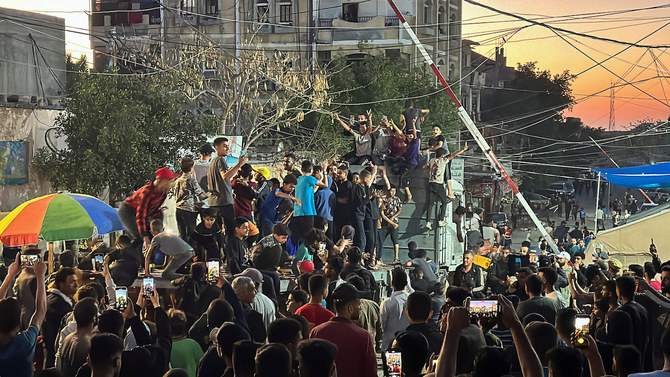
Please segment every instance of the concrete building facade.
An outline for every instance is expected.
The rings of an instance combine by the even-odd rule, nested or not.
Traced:
[[[162,58],[175,63],[184,58],[183,50],[197,52],[203,43],[215,45],[234,55],[253,40],[253,46],[269,53],[293,53],[299,65],[313,59],[324,63],[341,54],[354,61],[366,54],[379,55],[405,62],[410,67],[423,66],[423,60],[386,0],[358,1],[334,0],[244,0],[233,2],[218,0],[167,0],[160,3],[149,1],[92,0],[91,28],[94,33],[92,43],[97,59],[108,63],[123,50],[129,54],[159,51]],[[396,4],[415,31],[444,76],[453,81],[459,80],[461,72],[461,34],[462,0],[397,0]],[[213,68],[202,62],[203,72]]]
[[[60,105],[65,97],[66,74],[65,24],[62,18],[11,9],[0,8],[0,212],[8,212],[27,200],[50,193],[51,189],[49,182],[32,170],[29,165],[36,150],[46,146],[48,129],[52,128],[61,109]],[[63,141],[53,143],[64,148]]]
[[[66,79],[65,23],[64,19],[56,17],[35,13],[4,8],[0,8],[0,102],[22,102],[43,105],[56,105],[64,98]]]

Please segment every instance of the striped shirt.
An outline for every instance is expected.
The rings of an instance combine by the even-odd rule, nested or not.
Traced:
[[[167,196],[167,194],[156,189],[152,181],[141,188],[128,198],[125,200],[125,204],[136,210],[136,219],[138,230],[142,236],[147,236],[150,234],[148,226],[146,222],[147,217],[155,217],[162,218],[161,208],[163,203]]]

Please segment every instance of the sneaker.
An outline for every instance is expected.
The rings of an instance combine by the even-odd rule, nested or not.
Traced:
[[[443,220],[442,220],[438,222],[438,225],[441,227],[445,227],[447,224],[447,222]]]
[[[427,222],[426,224],[426,228],[431,229],[432,229],[432,222]]]

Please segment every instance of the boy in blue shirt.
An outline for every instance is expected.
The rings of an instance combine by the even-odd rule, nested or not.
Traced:
[[[317,215],[315,204],[314,195],[317,189],[321,187],[327,187],[327,173],[323,175],[321,181],[312,175],[313,165],[311,161],[307,160],[302,162],[301,169],[302,175],[298,178],[295,190],[295,197],[299,200],[300,204],[294,201],[294,213],[289,226],[291,233],[291,245],[292,251],[296,249],[300,241],[304,241],[305,237],[313,227],[313,217]],[[322,167],[322,171],[326,171],[327,164],[325,161]]]
[[[277,210],[280,204],[284,200],[290,200],[301,205],[301,201],[292,195],[297,184],[297,178],[292,174],[287,174],[284,178],[282,186],[273,190],[264,201],[261,206],[259,213],[259,220],[261,236],[264,237],[271,234],[274,224],[278,222]]]

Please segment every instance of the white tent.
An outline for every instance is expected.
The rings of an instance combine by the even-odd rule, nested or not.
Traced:
[[[631,216],[627,220],[626,224],[599,232],[594,240],[589,243],[586,252],[587,260],[591,260],[594,251],[597,247],[609,253],[610,257],[620,259],[625,269],[630,264],[642,264],[647,261],[651,261],[651,255],[649,249],[652,238],[662,261],[670,260],[670,202]]]

